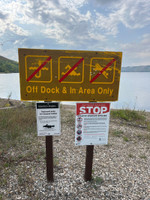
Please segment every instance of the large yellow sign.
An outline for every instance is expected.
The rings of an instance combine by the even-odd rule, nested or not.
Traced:
[[[51,101],[116,101],[118,98],[119,85],[120,79],[121,68],[122,52],[110,52],[88,51],[57,50],[24,49],[19,49],[19,60],[20,78],[21,98],[22,100]]]

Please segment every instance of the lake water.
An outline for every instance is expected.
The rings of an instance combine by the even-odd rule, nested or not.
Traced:
[[[121,73],[121,78],[119,94],[119,99],[117,102],[111,103],[111,108],[115,108],[120,109],[118,108],[124,109],[128,108],[130,109],[141,110],[150,111],[150,73],[148,72],[141,72],[143,73],[135,72],[123,72],[125,73]],[[19,100],[20,98],[19,73],[14,73],[16,74],[0,74],[0,98],[7,98],[11,93],[11,99],[15,99]],[[76,103],[68,102],[64,102],[64,104],[74,104]]]

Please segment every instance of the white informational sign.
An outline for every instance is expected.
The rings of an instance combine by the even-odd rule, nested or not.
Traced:
[[[45,136],[54,135],[58,135],[62,134],[60,132],[61,127],[60,122],[60,104],[57,102],[45,102],[43,103],[37,103],[36,106],[37,124],[37,128],[38,136]]]
[[[75,145],[79,146],[80,145],[100,145],[107,144],[108,142],[109,121],[110,113],[110,103],[77,103],[76,106],[76,113],[75,132]]]

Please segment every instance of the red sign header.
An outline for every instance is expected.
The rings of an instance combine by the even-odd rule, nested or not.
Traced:
[[[101,114],[108,113],[110,110],[110,103],[91,103],[93,104],[89,103],[77,103],[77,109],[76,113],[77,111],[76,115],[91,114]]]

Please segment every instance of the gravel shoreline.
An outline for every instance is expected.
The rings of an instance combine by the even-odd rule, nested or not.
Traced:
[[[75,112],[73,106],[63,106],[62,113],[62,135],[53,137],[54,153],[54,161],[55,165],[54,170],[54,183],[48,183],[46,179],[45,147],[45,137],[37,137],[36,142],[32,144],[30,149],[25,149],[26,152],[35,151],[35,159],[24,160],[16,161],[14,169],[7,167],[0,172],[2,180],[7,177],[6,183],[1,185],[0,192],[0,199],[17,200],[17,199],[38,200],[83,200],[130,200],[150,200],[150,142],[144,137],[139,137],[139,133],[144,136],[150,134],[150,132],[145,128],[141,128],[126,124],[114,119],[110,121],[109,141],[108,145],[98,146],[94,146],[93,173],[93,180],[90,182],[84,182],[84,176],[86,148],[85,146],[76,147],[74,144],[74,124]],[[116,137],[111,133],[115,130],[121,130],[124,136],[128,137],[128,141],[126,141],[121,137]],[[10,154],[14,156],[23,152],[16,151],[15,153],[14,149],[10,149],[9,155]]]

